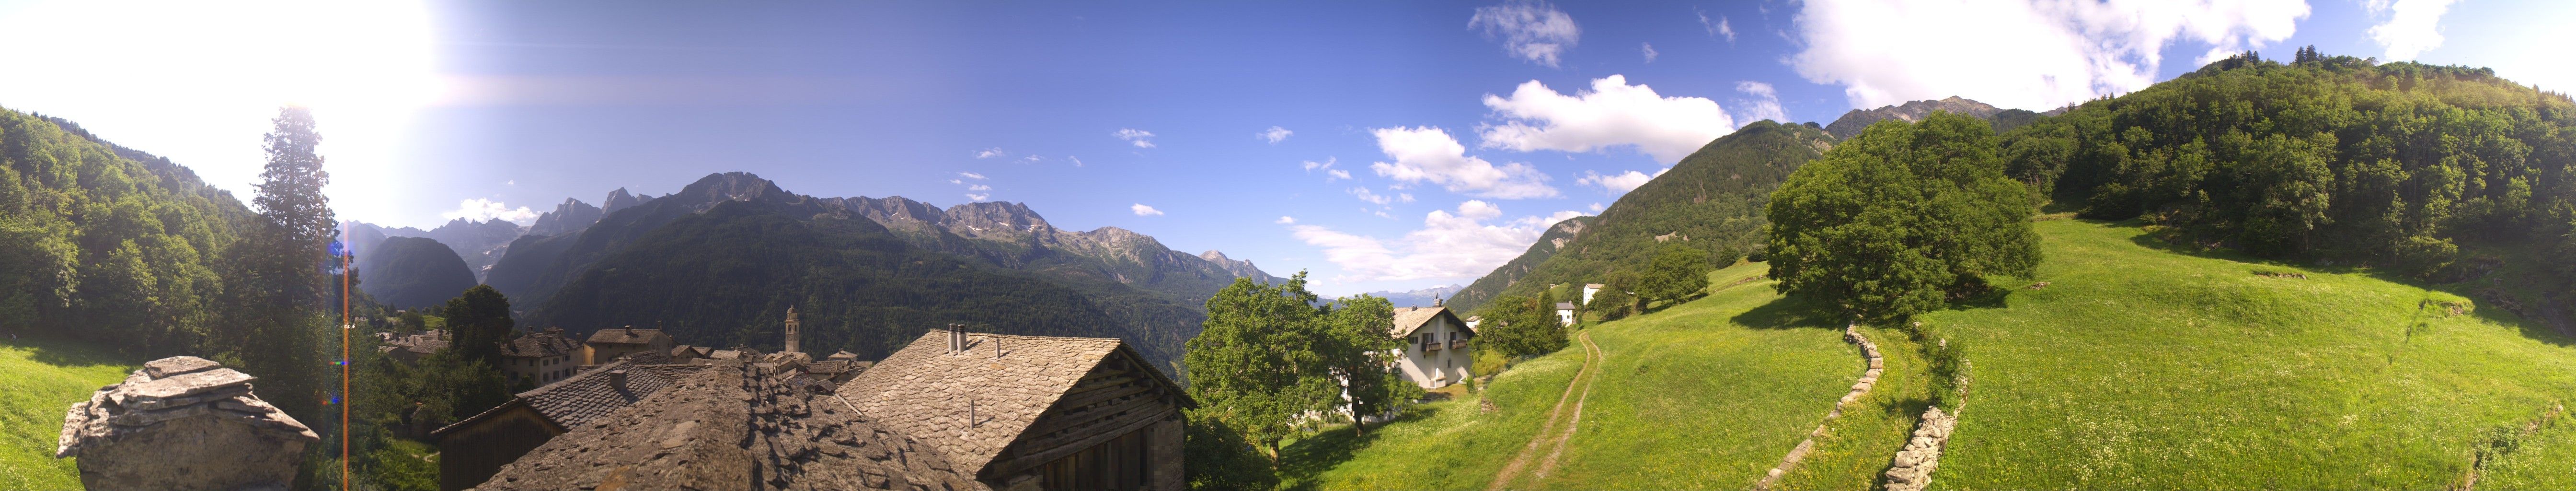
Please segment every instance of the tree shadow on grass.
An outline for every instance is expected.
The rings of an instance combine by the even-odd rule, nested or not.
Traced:
[[[1757,329],[1787,329],[1806,328],[1839,329],[1845,325],[1846,316],[1803,296],[1785,296],[1737,315],[1730,319],[1737,324]]]
[[[1325,431],[1281,449],[1280,480],[1283,489],[1305,491],[1319,489],[1320,483],[1319,476],[1353,458],[1357,451],[1367,448],[1381,435],[1377,431],[1358,436],[1350,426],[1343,426]]]
[[[10,339],[0,335],[0,346],[29,350],[29,359],[43,364],[65,367],[110,366],[129,367],[139,365],[111,352],[93,348],[74,341],[22,334],[18,339]]]
[[[2247,274],[2262,274],[2276,272],[2273,268],[2288,268],[2326,274],[2360,275],[2392,283],[2448,293],[2469,299],[2477,306],[2468,314],[2493,323],[2516,327],[2524,337],[2560,347],[2576,346],[2576,316],[2544,288],[2538,287],[2534,279],[2545,275],[2529,271],[2494,271],[2456,282],[2436,284],[2423,278],[2386,269],[2320,261],[2304,264],[2255,256],[2227,247],[2222,243],[2203,244],[2175,243],[2163,234],[2147,233],[2130,237],[2131,242],[2150,249],[2201,258],[2230,261],[2253,266]],[[2473,253],[2502,256],[2506,264],[2539,264],[2527,247],[2490,244],[2470,244]],[[2115,222],[2090,221],[2111,226],[2136,228],[2144,226],[2138,219]],[[2426,302],[2417,308],[2429,311],[2447,307]]]

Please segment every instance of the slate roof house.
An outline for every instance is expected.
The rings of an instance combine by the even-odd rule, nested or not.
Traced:
[[[1431,307],[1406,307],[1394,309],[1392,337],[1408,340],[1395,362],[1400,377],[1427,389],[1439,388],[1467,379],[1473,358],[1473,350],[1469,342],[1475,335],[1475,329],[1442,304]]]
[[[513,400],[430,433],[441,449],[440,476],[443,491],[461,489],[484,480],[498,469],[547,441],[671,386],[675,381],[710,367],[702,365],[645,365],[619,361],[519,394]]]
[[[545,443],[476,486],[488,490],[635,487],[662,489],[940,489],[963,490],[1111,489],[1184,490],[1181,409],[1195,404],[1165,375],[1118,339],[1024,336],[933,330],[838,386],[811,384],[813,374],[780,369],[785,364],[742,359],[704,361],[706,370],[685,377],[674,386]]]
[[[597,330],[591,334],[582,347],[582,366],[594,366],[604,364],[626,354],[642,352],[669,353],[675,344],[672,337],[657,329],[637,329],[627,326],[623,328]]]
[[[1577,304],[1570,302],[1557,302],[1554,306],[1555,311],[1561,326],[1572,326],[1576,321],[1576,316],[1578,308]]]
[[[500,368],[513,383],[524,380],[536,385],[550,384],[573,376],[577,370],[577,359],[579,345],[564,335],[560,328],[549,328],[542,332],[523,335],[504,343],[500,346],[503,359]]]

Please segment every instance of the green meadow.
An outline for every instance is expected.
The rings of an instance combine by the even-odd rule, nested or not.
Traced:
[[[2576,352],[2567,338],[2530,329],[2509,313],[2466,305],[2458,315],[2445,304],[2473,304],[2457,292],[2396,282],[2362,271],[2252,262],[2229,255],[2204,256],[2160,250],[2140,227],[2061,220],[2039,222],[2048,255],[2035,280],[2050,283],[2044,289],[2015,288],[1997,304],[1956,308],[1922,317],[1934,330],[1970,344],[1973,390],[1933,484],[1940,489],[2120,488],[2437,489],[2463,483],[2481,446],[2496,447],[2498,430],[2538,419],[2553,405],[2576,399]],[[2491,489],[2567,488],[2576,472],[2576,450],[2562,421],[2527,437],[2506,437],[2498,468],[2484,472],[2478,486]]]
[[[1823,415],[1863,368],[1858,348],[1840,340],[1840,325],[1811,306],[1773,293],[1759,263],[1713,271],[1709,295],[1652,313],[1587,327],[1604,355],[1580,423],[1548,476],[1518,475],[1510,487],[1546,489],[1700,489],[1749,487],[1820,422],[1827,423],[1814,451],[1774,486],[1780,489],[1872,490],[1931,400],[1921,343],[1965,343],[1973,379],[1961,421],[1934,477],[1933,489],[2454,489],[2472,478],[2483,489],[2576,489],[2576,425],[2548,411],[2576,399],[2576,342],[2468,298],[2488,280],[2428,286],[2363,270],[2268,263],[2237,256],[2169,250],[2138,226],[2071,220],[2038,222],[2048,256],[2036,277],[1999,294],[1923,316],[1926,329],[1862,328],[1883,350],[1888,369],[1871,392],[1830,422]],[[1433,404],[1359,438],[1343,427],[1288,446],[1288,489],[1480,489],[1535,436],[1583,362],[1580,342],[1571,349],[1522,363],[1494,379],[1484,391]]]
[[[53,458],[65,413],[72,404],[87,400],[97,388],[119,382],[136,367],[121,358],[68,343],[22,339],[16,340],[0,339],[0,489],[81,489],[74,460]]]

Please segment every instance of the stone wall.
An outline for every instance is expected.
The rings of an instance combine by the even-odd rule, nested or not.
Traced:
[[[1936,468],[1940,454],[1955,427],[1957,413],[1945,413],[1938,407],[1928,408],[1906,447],[1895,455],[1891,467],[1885,474],[1887,478],[1886,491],[1919,491],[1928,486],[1930,475]]]
[[[77,457],[81,480],[88,489],[155,489],[180,490],[287,489],[292,483],[302,449],[319,439],[309,428],[255,396],[249,383],[253,377],[198,357],[179,356],[149,362],[121,383],[100,388],[90,400],[70,406],[58,443],[57,457]]]
[[[1844,407],[1853,403],[1866,394],[1874,385],[1884,368],[1884,362],[1876,345],[1859,332],[1856,325],[1846,326],[1844,339],[1860,347],[1865,358],[1867,368],[1847,394],[1838,400],[1826,416],[1826,422],[1839,417]],[[1798,464],[1815,446],[1814,437],[1820,436],[1826,431],[1826,423],[1820,423],[1810,434],[1787,454],[1780,464],[1769,470],[1763,478],[1756,483],[1755,489],[1766,489]]]

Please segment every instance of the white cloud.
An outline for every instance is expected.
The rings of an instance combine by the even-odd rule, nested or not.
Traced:
[[[2440,46],[2444,41],[2438,22],[2456,0],[2368,0],[2365,8],[2374,16],[2388,14],[2387,20],[2368,29],[2370,38],[2386,49],[2384,59],[2391,61],[2413,60],[2422,53]]]
[[[1028,155],[1018,160],[1023,163],[1036,163],[1042,161],[1042,157],[1035,155]]]
[[[1549,150],[1580,152],[1629,144],[1661,161],[1674,162],[1736,128],[1732,118],[1713,100],[1697,97],[1662,97],[1645,84],[1629,85],[1622,74],[1594,80],[1590,91],[1569,96],[1559,93],[1534,80],[1519,85],[1509,98],[1488,94],[1482,102],[1505,120],[1502,125],[1480,125],[1481,148],[1500,148],[1518,151]]]
[[[1329,176],[1326,182],[1330,182],[1334,180],[1343,180],[1352,179],[1351,175],[1348,171],[1339,169],[1327,170],[1326,172]]]
[[[1591,171],[1586,171],[1583,176],[1577,180],[1578,184],[1597,186],[1603,188],[1606,194],[1613,196],[1621,195],[1638,187],[1651,180],[1655,176],[1660,176],[1661,172],[1652,176],[1633,170],[1619,174],[1609,175],[1601,175]]]
[[[986,176],[973,172],[960,172],[959,175],[966,178],[978,180],[982,180],[986,179]]]
[[[969,185],[967,188],[968,191],[988,191],[992,188],[987,185],[977,184],[975,185]]]
[[[1324,171],[1327,175],[1326,183],[1338,180],[1347,180],[1353,178],[1348,171],[1334,168],[1337,164],[1337,158],[1329,157],[1326,161],[1321,162],[1311,161],[1303,161],[1301,164],[1304,169],[1310,172],[1318,170]]]
[[[1138,216],[1157,216],[1164,215],[1165,213],[1151,206],[1140,204],[1132,204],[1130,208],[1133,213]]]
[[[1370,168],[1378,175],[1406,183],[1427,182],[1441,184],[1445,189],[1478,197],[1508,199],[1558,197],[1559,191],[1545,183],[1551,178],[1524,162],[1497,166],[1481,158],[1465,155],[1465,148],[1442,129],[1433,127],[1371,129],[1382,151],[1395,162],[1374,162]]]
[[[1736,34],[1726,17],[1722,16],[1712,22],[1710,18],[1706,16],[1704,12],[1699,12],[1695,9],[1699,21],[1711,37],[1721,37],[1731,45],[1735,42]]]
[[[1548,3],[1532,0],[1514,0],[1498,5],[1477,8],[1469,24],[1470,29],[1481,29],[1488,38],[1499,38],[1504,44],[1507,52],[1531,62],[1550,67],[1558,67],[1561,57],[1567,49],[1576,45],[1580,36],[1580,29],[1571,17]]]
[[[1129,128],[1123,128],[1113,133],[1113,136],[1119,139],[1127,141],[1139,148],[1155,148],[1154,144],[1147,139],[1156,136],[1151,132]]]
[[[1262,139],[1272,144],[1278,143],[1293,135],[1293,131],[1284,128],[1279,126],[1273,126],[1266,130],[1255,134],[1256,138]]]
[[[477,198],[461,200],[457,209],[441,213],[440,218],[450,220],[461,218],[471,221],[478,222],[499,219],[524,225],[535,220],[540,215],[527,207],[511,208],[500,202],[486,199]]]
[[[1960,96],[2007,108],[2046,110],[2100,96],[2136,91],[2155,81],[2164,48],[2184,39],[2210,46],[2202,62],[2288,38],[2311,11],[2304,0],[2213,0],[2202,2],[2139,1],[1969,0],[1918,3],[1901,0],[1810,0],[1801,5],[1794,34],[1804,49],[1785,60],[1810,82],[1843,85],[1849,103],[1857,107],[1877,107],[1907,101]],[[1975,26],[1930,33],[1923,26]]]
[[[1741,101],[1744,113],[1741,119],[1747,121],[1771,120],[1777,122],[1787,122],[1788,118],[1779,101],[1774,87],[1766,83],[1751,81],[1741,81],[1736,85],[1739,91],[1756,99]]]
[[[1641,51],[1645,63],[1651,63],[1655,61],[1660,54],[1652,47],[1651,43],[1641,43]]]
[[[947,182],[949,182],[953,184],[964,184],[962,180],[956,179],[951,179]]]
[[[969,200],[980,202],[989,199],[990,195],[989,193],[980,194],[972,193],[968,193],[964,195],[971,199]]]
[[[1290,216],[1282,216],[1273,222],[1276,224],[1292,224],[1296,223],[1296,220]]]
[[[1392,241],[1337,231],[1318,225],[1293,225],[1292,236],[1305,243],[1323,248],[1325,259],[1341,268],[1339,279],[1347,281],[1396,281],[1422,279],[1472,278],[1483,275],[1524,251],[1551,223],[1581,215],[1569,210],[1546,216],[1528,216],[1510,220],[1497,220],[1504,214],[1498,206],[1482,201],[1461,202],[1456,211],[1436,210],[1426,214],[1423,227]]]
[[[981,159],[1004,156],[1006,153],[1003,149],[996,147],[987,149],[979,150],[972,153],[974,158]]]
[[[1076,157],[1070,156],[1065,157],[1078,167],[1082,167],[1084,165],[1082,161]]]
[[[1411,203],[1416,201],[1415,197],[1409,193],[1397,193],[1398,201],[1404,203]]]
[[[1590,204],[1590,209],[1596,213],[1600,212],[1605,209],[1604,204],[1597,202]]]
[[[1364,187],[1353,187],[1346,191],[1362,201],[1380,205],[1386,205],[1394,200],[1389,197],[1376,194],[1369,189]]]

